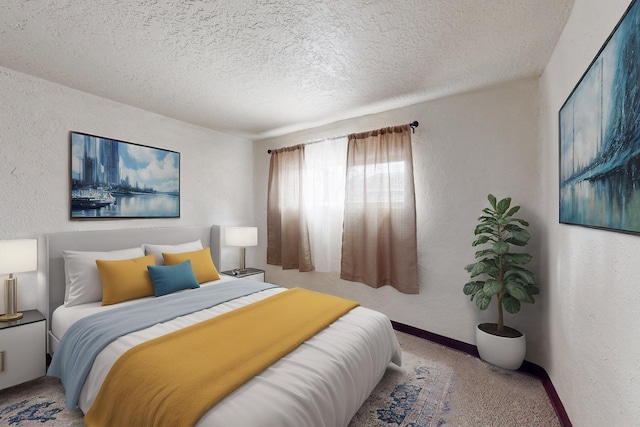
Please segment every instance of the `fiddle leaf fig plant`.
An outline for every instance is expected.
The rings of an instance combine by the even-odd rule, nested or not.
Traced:
[[[531,238],[527,228],[530,224],[525,220],[512,217],[520,210],[520,206],[511,206],[511,198],[505,198],[499,201],[490,193],[488,199],[491,206],[482,210],[483,215],[478,218],[479,223],[475,228],[476,239],[472,244],[473,248],[479,246],[484,247],[475,253],[476,262],[465,267],[473,280],[465,284],[463,290],[464,294],[469,296],[479,309],[486,311],[495,295],[498,303],[498,313],[497,332],[501,334],[504,330],[503,308],[512,314],[520,311],[521,303],[535,303],[534,297],[539,291],[533,273],[523,267],[532,260],[532,255],[525,253],[511,251],[515,247],[525,247]]]

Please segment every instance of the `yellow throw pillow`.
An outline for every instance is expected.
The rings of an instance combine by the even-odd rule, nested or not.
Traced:
[[[174,265],[190,260],[193,272],[199,283],[218,280],[220,279],[218,272],[211,257],[210,248],[207,247],[203,249],[195,251],[178,253],[162,253],[163,258],[166,265]]]
[[[147,267],[150,265],[155,266],[155,256],[151,254],[144,257],[125,260],[96,260],[96,264],[102,281],[102,306],[109,305],[125,301],[154,295],[154,288]]]

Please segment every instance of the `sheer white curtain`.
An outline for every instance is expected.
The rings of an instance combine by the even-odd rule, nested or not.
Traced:
[[[305,198],[304,203],[309,233],[312,259],[315,270],[321,272],[340,271],[346,171],[348,138],[344,137],[331,139],[305,145],[305,163],[303,179],[303,185]]]

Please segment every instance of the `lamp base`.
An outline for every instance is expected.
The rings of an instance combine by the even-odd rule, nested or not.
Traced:
[[[12,314],[8,314],[0,315],[0,322],[8,322],[17,320],[23,318],[23,313],[16,313]]]
[[[236,270],[241,274],[246,274],[248,270],[247,270],[245,262],[246,257],[246,253],[245,248],[243,245],[241,248],[240,246],[240,265],[238,269]]]
[[[18,307],[17,300],[17,278],[13,277],[13,274],[9,274],[9,278],[5,279],[4,284],[5,285],[4,292],[5,303],[4,306],[5,314],[0,316],[0,322],[8,322],[17,320],[23,317],[23,314],[18,312],[17,307]]]

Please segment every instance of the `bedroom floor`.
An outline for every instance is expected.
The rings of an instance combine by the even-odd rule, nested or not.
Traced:
[[[352,420],[349,427],[400,426],[440,427],[445,426],[553,427],[561,425],[540,380],[523,373],[504,370],[493,366],[467,354],[400,332],[396,332],[403,352],[403,367],[389,366],[383,378]],[[0,425],[60,427],[65,426],[83,426],[81,411],[68,412],[64,407],[64,395],[60,382],[56,378],[44,377],[25,384],[0,391]]]
[[[498,368],[465,353],[410,335],[395,331],[403,351],[403,365],[400,369],[391,364],[381,381],[353,419],[349,427],[389,426],[393,425],[430,427],[451,426],[549,427],[561,425],[540,380],[530,375]]]

